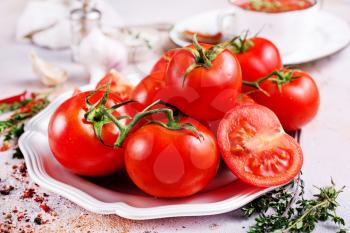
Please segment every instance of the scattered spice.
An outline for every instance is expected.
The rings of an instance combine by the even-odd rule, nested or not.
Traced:
[[[26,189],[23,193],[22,195],[22,199],[32,198],[35,193],[35,192],[33,188],[28,188],[30,189]]]
[[[36,215],[38,216],[34,218],[34,223],[38,224],[36,225],[41,225],[43,222],[43,220],[40,214],[38,215]]]
[[[26,216],[24,212],[22,212],[18,214],[17,217],[17,221],[22,221],[25,217]]]
[[[23,175],[21,176],[25,176],[27,173],[27,168],[25,163],[23,162],[21,162],[19,166],[19,170],[18,168],[19,172]]]
[[[219,227],[219,225],[215,223],[212,224],[208,227],[212,230],[215,229]]]
[[[34,201],[38,203],[42,203],[44,200],[44,198],[40,196],[37,195],[34,199]]]
[[[43,211],[44,209],[45,214],[46,213],[50,212],[51,208],[44,203],[42,204],[40,204],[39,206]]]
[[[4,223],[0,223],[0,232],[3,233],[8,233],[12,232],[11,227],[11,225]]]
[[[0,148],[0,152],[2,152],[7,151],[10,147],[8,143],[3,143],[3,144]]]
[[[14,190],[14,187],[11,185],[5,185],[1,187],[0,190],[0,194],[5,195],[9,195],[12,190]]]

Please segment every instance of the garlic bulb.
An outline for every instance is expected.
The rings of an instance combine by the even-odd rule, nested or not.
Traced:
[[[32,52],[30,56],[31,56],[32,67],[33,71],[40,79],[44,85],[49,86],[54,86],[58,84],[62,83],[67,80],[68,76],[68,73],[64,70],[54,65],[47,62],[41,58],[37,56],[36,52]]]
[[[121,42],[112,39],[103,34],[98,28],[94,29],[83,39],[78,47],[78,54],[77,58],[78,62],[85,66],[91,74],[91,83],[94,84],[100,80],[106,72],[113,68],[117,70],[121,70],[127,65],[128,57],[128,53],[126,48]]]

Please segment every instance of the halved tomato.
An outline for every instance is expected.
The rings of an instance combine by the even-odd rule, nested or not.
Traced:
[[[292,137],[285,133],[278,119],[274,113],[266,107],[255,104],[239,105],[226,114],[219,126],[218,131],[218,142],[224,161],[231,171],[241,180],[252,185],[262,187],[268,187],[275,186],[287,183],[295,177],[300,172],[303,161],[302,151],[298,143]]]

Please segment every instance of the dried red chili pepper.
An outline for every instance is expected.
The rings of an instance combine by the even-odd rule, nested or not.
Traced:
[[[23,101],[29,98],[33,98],[35,95],[32,93],[25,91],[22,92],[22,93],[12,96],[2,99],[0,99],[0,104],[4,104],[5,103],[9,104],[17,102]]]

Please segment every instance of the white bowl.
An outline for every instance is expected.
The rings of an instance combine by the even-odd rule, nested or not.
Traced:
[[[267,38],[275,43],[283,56],[294,51],[301,46],[314,27],[315,23],[315,20],[320,8],[318,0],[315,4],[307,8],[299,10],[272,13],[257,11],[247,10],[232,3],[229,11],[222,12],[218,19],[222,32],[227,38],[231,38],[236,35],[241,35],[248,31],[250,36],[258,35]],[[233,3],[236,0],[232,0]]]
[[[315,18],[316,23],[311,33],[307,36],[302,45],[299,46],[294,52],[282,55],[283,64],[286,65],[299,64],[309,62],[315,60],[331,55],[347,46],[350,41],[350,28],[348,22],[345,20],[325,11],[320,11]],[[181,33],[185,30],[195,31],[199,32],[212,34],[216,33],[220,30],[218,26],[217,19],[225,10],[220,8],[219,10],[207,11],[183,20],[183,21],[178,22],[170,32],[170,39],[176,44],[180,46],[186,46],[191,43],[184,38]],[[283,50],[288,50],[288,46],[285,48],[279,48]]]

